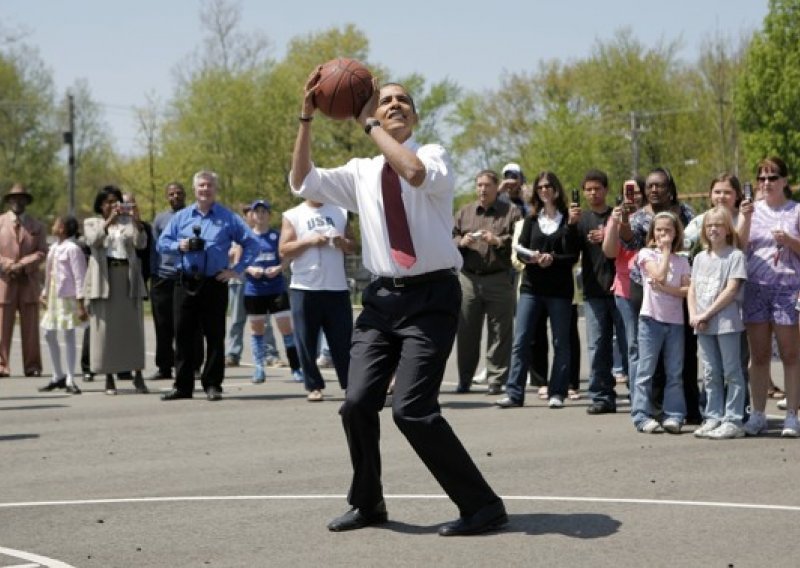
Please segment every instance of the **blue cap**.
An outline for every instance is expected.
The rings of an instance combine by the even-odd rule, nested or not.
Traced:
[[[250,210],[255,210],[255,208],[260,206],[266,208],[267,211],[271,211],[271,204],[266,200],[260,199],[253,201],[250,205]]]

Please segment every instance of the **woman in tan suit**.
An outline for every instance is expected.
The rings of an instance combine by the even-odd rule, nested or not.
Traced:
[[[146,247],[146,235],[135,204],[123,204],[121,190],[114,186],[107,186],[98,191],[93,210],[101,216],[84,220],[85,241],[91,252],[84,284],[84,299],[89,302],[90,328],[90,366],[93,373],[106,373],[106,394],[117,394],[113,374],[138,369],[134,375],[134,385],[139,393],[147,393],[141,372],[145,365],[142,299],[146,294],[136,250]]]

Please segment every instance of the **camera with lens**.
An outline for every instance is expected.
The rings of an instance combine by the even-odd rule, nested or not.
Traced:
[[[205,239],[201,238],[200,235],[201,229],[199,225],[195,225],[192,229],[194,236],[188,239],[187,250],[191,252],[195,252],[204,250],[205,246]]]

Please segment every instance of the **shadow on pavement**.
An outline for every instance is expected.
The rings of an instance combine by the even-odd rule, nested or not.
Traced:
[[[13,441],[29,439],[36,439],[40,437],[39,434],[11,434],[9,435],[0,435],[0,442],[5,441]]]
[[[68,408],[70,405],[60,404],[47,404],[45,405],[33,405],[13,407],[0,407],[0,411],[9,411],[32,410],[40,410],[49,409]]]
[[[605,514],[582,513],[575,514],[515,514],[509,515],[509,524],[504,528],[498,531],[493,531],[480,536],[491,536],[500,533],[524,533],[530,535],[560,534],[568,537],[586,539],[603,538],[616,534],[623,523]],[[429,526],[414,525],[398,521],[391,521],[376,528],[406,534],[436,534],[443,523]]]

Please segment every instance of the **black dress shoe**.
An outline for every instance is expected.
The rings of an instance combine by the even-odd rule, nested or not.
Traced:
[[[50,382],[46,385],[38,389],[39,392],[48,392],[57,389],[63,389],[67,387],[66,382],[66,377],[62,377],[58,379]]]
[[[41,376],[41,369],[29,368],[31,369],[26,369],[24,373],[26,377],[37,377]]]
[[[594,415],[604,414],[609,413],[616,413],[616,408],[609,405],[609,404],[602,402],[592,402],[586,409],[587,414]]]
[[[66,388],[66,392],[73,394],[78,395],[82,394],[82,392],[77,385],[73,384],[71,385],[67,385]]]
[[[454,391],[455,394],[466,394],[470,393],[470,386],[458,385]]]
[[[218,401],[222,400],[221,389],[212,386],[206,389],[207,400],[212,401]]]
[[[499,529],[508,523],[508,519],[506,511],[502,501],[499,500],[495,502],[485,506],[473,514],[468,516],[463,516],[455,521],[446,524],[441,527],[438,532],[440,536],[460,536],[475,535],[484,533]]]
[[[385,503],[382,499],[376,506],[370,509],[353,508],[343,515],[331,521],[326,528],[333,532],[339,532],[353,530],[375,525],[379,525],[388,522],[388,516]]]
[[[185,393],[180,391],[176,389],[173,389],[161,395],[161,400],[166,401],[176,400],[183,399],[191,399],[193,395],[190,393]]]
[[[135,371],[133,378],[133,382],[135,389],[136,393],[141,394],[148,394],[149,390],[145,384],[141,371]]]
[[[498,395],[503,393],[503,389],[502,385],[494,384],[490,384],[487,391],[486,395]]]

